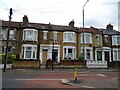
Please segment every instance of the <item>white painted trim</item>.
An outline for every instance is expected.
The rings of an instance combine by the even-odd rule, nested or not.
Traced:
[[[22,39],[23,41],[38,41],[38,30],[36,29],[25,28],[27,29],[23,29],[23,35]],[[34,36],[33,35],[33,40],[28,40],[23,38],[25,38],[24,35],[24,31],[26,31],[26,35],[27,35],[27,31],[32,31],[36,32],[37,36],[36,34],[36,39],[34,40]]]
[[[49,31],[42,31],[47,33]]]
[[[24,55],[23,59],[37,59],[36,54],[37,56],[37,45],[27,44],[22,44],[22,49],[24,47],[25,48],[24,51]],[[35,58],[29,58],[25,58],[26,52],[26,47],[32,47],[32,51],[31,56],[33,57],[33,48],[36,47]],[[22,52],[23,52],[23,51],[22,50]]]
[[[42,50],[44,49],[48,49],[47,59],[52,59],[52,49],[53,45],[45,44],[41,44],[40,47],[40,54],[39,58],[40,58],[42,64],[42,52],[43,54]],[[60,45],[54,45],[54,49],[57,50],[58,50],[58,59],[57,61],[59,64],[60,60]]]
[[[91,59],[89,60],[92,60],[93,60],[93,48],[91,47],[85,47],[85,60],[88,60],[90,59],[86,59],[86,49],[90,49],[90,52],[91,54],[90,53],[91,57],[90,55]],[[81,47],[81,54],[83,51],[83,47]]]
[[[76,43],[76,33],[74,32],[65,31],[63,34],[63,43],[68,42],[72,43]],[[74,37],[72,38],[74,38],[73,41],[68,41],[68,36],[66,40],[65,38],[65,34],[69,34],[67,33],[73,34]]]
[[[103,52],[107,52],[105,51],[109,52],[109,59],[111,63],[111,48],[109,47],[103,47],[101,48],[96,48],[95,51],[95,59],[97,62],[97,51],[102,51],[102,61],[105,61],[105,53]]]
[[[92,33],[86,33],[85,31],[84,36],[84,43],[87,44],[89,42],[86,42],[86,34],[90,34],[90,40],[89,44],[92,44],[93,41],[92,37]],[[81,37],[81,44],[83,44],[83,33],[80,33]]]
[[[113,48],[113,61],[120,61],[119,58],[118,53],[119,55],[118,50],[120,50],[120,48]],[[115,60],[115,56],[114,58],[115,54],[114,51],[116,51],[117,55],[117,60]]]
[[[71,48],[73,52],[72,51],[73,57],[72,59],[75,59],[76,57],[76,47],[74,46],[63,46],[63,60],[65,58],[64,53],[64,48],[66,48],[66,57],[68,54],[68,49]],[[75,50],[75,54],[74,52]]]

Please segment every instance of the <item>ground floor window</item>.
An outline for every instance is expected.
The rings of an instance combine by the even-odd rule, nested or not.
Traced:
[[[22,58],[25,59],[36,59],[36,57],[37,45],[30,45],[24,44],[22,47]]]
[[[63,58],[66,59],[75,59],[76,55],[76,50],[75,46],[64,46],[64,50],[62,51],[64,51],[63,56],[64,54]]]
[[[102,51],[97,51],[97,60],[102,61]]]
[[[92,60],[93,58],[93,56],[92,47],[85,47],[84,50],[85,54],[84,58],[85,56],[85,60]],[[83,54],[83,46],[81,49],[81,53]]]
[[[0,46],[0,53],[4,53],[4,47]]]
[[[5,53],[6,47],[2,46],[0,46],[0,53]],[[8,47],[7,51],[8,49],[8,53],[13,53],[13,48],[15,47]]]
[[[120,49],[113,49],[113,61],[120,61]]]

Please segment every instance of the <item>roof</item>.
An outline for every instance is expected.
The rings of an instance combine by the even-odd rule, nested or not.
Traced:
[[[77,29],[73,27],[69,26],[65,26],[57,25],[51,25],[51,29],[53,30],[62,31],[77,31]]]
[[[20,25],[20,22],[13,22],[9,25],[12,27],[16,27],[17,29]],[[9,22],[7,21],[3,21],[2,19],[2,27],[8,27]]]
[[[112,29],[99,29],[104,33],[102,34],[111,35],[120,35],[120,32]]]
[[[91,28],[86,28],[82,29],[84,28],[79,28],[79,32],[84,32],[82,31],[89,33],[101,34],[102,32],[100,30],[93,27],[89,27]]]
[[[25,24],[22,22],[16,22],[12,21],[11,24],[11,28],[14,28],[12,27],[17,28],[35,28],[39,30],[43,29],[44,31],[44,29],[48,30],[59,31],[77,31],[77,29],[73,27],[69,26],[55,25],[50,24],[36,23],[32,23],[30,22]],[[3,21],[2,19],[2,26],[4,27],[8,27],[8,23],[10,22],[6,21]]]

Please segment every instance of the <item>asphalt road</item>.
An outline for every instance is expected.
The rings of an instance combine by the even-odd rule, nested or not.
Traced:
[[[15,72],[7,73],[3,73],[2,78],[2,88],[89,88],[90,86],[96,88],[117,88],[118,86],[118,72],[78,72],[77,76],[79,81],[80,80],[83,82],[79,84],[82,86],[78,86],[65,85],[61,83],[61,80],[64,79],[73,79],[73,72],[42,72],[37,73],[33,72],[25,73],[25,70],[24,72],[20,71],[19,73],[13,73]],[[87,86],[85,87],[81,87],[83,86]],[[100,83],[97,83],[98,82]]]

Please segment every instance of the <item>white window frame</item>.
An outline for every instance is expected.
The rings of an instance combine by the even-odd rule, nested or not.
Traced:
[[[28,41],[38,41],[38,30],[34,29],[23,29],[23,40]],[[27,35],[28,37],[28,31],[33,31],[32,35],[33,37],[32,36],[29,40],[28,38]],[[35,34],[36,34],[36,35],[35,36]],[[26,36],[25,37],[25,35],[26,35]]]
[[[74,32],[64,32],[63,35],[63,42],[77,43],[76,42],[76,33]],[[69,40],[68,38],[68,34],[72,34],[72,35],[71,39],[73,40]]]
[[[49,31],[43,31],[43,39],[46,40],[47,40],[48,34],[47,36],[48,32]]]
[[[120,35],[113,35],[112,38],[112,45],[120,45],[118,42],[118,38],[120,38]]]
[[[84,49],[85,54],[85,60],[93,60],[93,48],[91,47],[86,47],[84,48],[85,50]],[[87,59],[86,51],[88,48],[90,51],[90,59]],[[81,53],[83,53],[83,48],[82,46],[81,49]]]
[[[7,30],[6,29],[2,29],[1,31],[0,29],[0,39],[2,40],[6,40],[7,38]],[[5,33],[2,32],[5,31]]]
[[[22,53],[23,59],[32,59],[37,59],[36,54],[37,56],[37,45],[25,44],[23,44],[22,47]],[[31,57],[30,58],[26,58],[26,49],[27,47],[31,47]],[[34,47],[35,49],[36,47],[35,56],[34,58],[33,57]],[[23,48],[24,46],[24,50],[23,52]],[[23,54],[24,52],[24,56]]]
[[[58,32],[53,32],[54,34],[54,43],[57,43],[58,37]]]
[[[68,55],[69,57],[68,50],[68,49],[72,49],[72,55],[73,55],[71,59],[74,59],[72,60],[76,59],[76,47],[74,46],[63,46],[63,59],[67,58],[68,59],[69,59]],[[65,50],[64,52],[65,49],[66,48],[66,56],[65,53],[64,54]]]
[[[96,34],[96,43],[99,44],[101,43],[100,34]]]
[[[9,35],[9,39],[13,40],[14,38],[14,33],[15,35],[14,30],[15,29],[11,29]],[[12,39],[11,37],[12,35]],[[12,32],[12,33],[11,34],[11,32]]]
[[[108,43],[108,35],[104,35],[105,42]]]
[[[120,48],[113,48],[113,61],[119,61],[120,61],[120,55],[119,57]],[[116,58],[115,55],[115,50],[116,52]],[[117,59],[118,60],[116,60],[116,59]]]
[[[92,43],[92,33],[84,33],[84,43],[88,43],[89,44],[89,43],[91,44]],[[83,43],[83,33],[81,33],[81,43]],[[87,39],[89,39],[89,42],[87,42]],[[91,37],[88,37],[88,35]],[[87,38],[88,37],[88,38]]]

